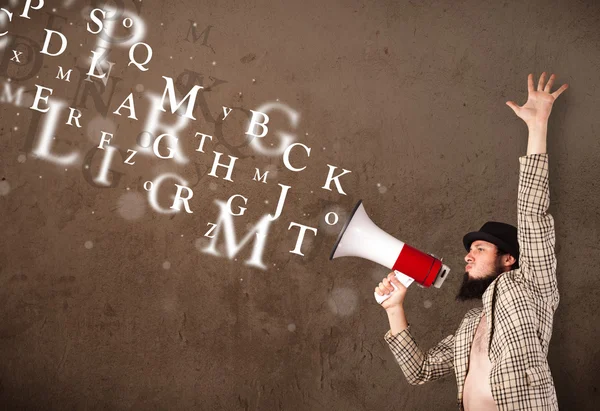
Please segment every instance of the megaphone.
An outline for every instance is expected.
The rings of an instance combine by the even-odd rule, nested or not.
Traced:
[[[384,266],[396,272],[396,277],[406,286],[415,281],[423,287],[430,287],[432,284],[439,289],[451,270],[434,255],[425,253],[395,238],[375,225],[365,212],[361,199],[355,206],[344,226],[339,234],[329,259],[351,256],[364,258]],[[384,301],[392,295],[390,294],[381,296],[374,292],[378,304]]]

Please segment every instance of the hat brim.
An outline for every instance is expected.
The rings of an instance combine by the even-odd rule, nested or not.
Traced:
[[[510,253],[514,257],[518,260],[518,254],[515,254],[515,250],[512,249],[512,247],[502,240],[492,235],[485,232],[478,231],[476,232],[471,232],[467,234],[463,237],[463,243],[465,247],[466,251],[470,251],[470,246],[474,241],[481,240],[489,242],[494,244],[498,247]]]

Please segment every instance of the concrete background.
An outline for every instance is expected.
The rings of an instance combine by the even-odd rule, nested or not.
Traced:
[[[464,270],[462,236],[490,219],[515,224],[519,156],[526,154],[527,129],[504,102],[526,102],[528,73],[557,73],[556,89],[566,81],[570,88],[555,103],[549,124],[551,214],[555,217],[560,296],[549,358],[561,410],[597,409],[600,360],[598,321],[600,298],[598,283],[600,216],[598,181],[599,138],[600,7],[596,1],[372,1],[231,1],[209,2],[144,0],[123,5],[148,25],[144,39],[155,51],[147,73],[128,66],[128,50],[114,46],[109,58],[115,65],[103,97],[109,108],[89,97],[81,103],[82,74],[74,68],[70,84],[55,78],[59,66],[86,69],[97,38],[85,30],[85,2],[48,2],[28,20],[17,16],[24,6],[11,3],[15,20],[2,26],[16,42],[4,47],[0,61],[0,87],[26,87],[22,104],[3,100],[0,121],[0,402],[3,409],[389,410],[455,410],[456,384],[453,376],[417,387],[408,385],[382,337],[388,328],[386,315],[373,299],[372,290],[388,271],[368,261],[351,258],[327,261],[345,215],[360,198],[376,224],[414,247],[442,256],[453,271],[441,290],[410,287],[406,303],[408,318],[421,347],[427,349],[455,330],[465,312],[477,303],[461,304],[453,300]],[[53,96],[82,111],[82,129],[66,126],[63,111],[53,152],[93,154],[102,130],[115,132],[114,144],[132,149],[148,115],[147,92],[162,93],[165,75],[176,78],[187,70],[199,74],[206,108],[179,137],[190,164],[139,156],[135,165],[111,164],[113,188],[98,188],[89,182],[98,171],[102,152],[86,163],[63,167],[31,155],[46,116],[27,108],[36,84],[54,88]],[[250,245],[232,259],[203,254],[207,224],[219,216],[215,200],[241,193],[248,198],[247,213],[235,219],[238,240],[264,213],[272,213],[280,192],[279,183],[292,186],[282,216],[272,224],[264,252],[267,271],[247,266]],[[297,155],[292,161],[307,168],[297,174],[284,168],[281,157],[260,156],[245,143],[246,116],[238,108],[219,130],[215,122],[224,105],[250,110],[277,99],[301,114],[295,129],[284,115],[275,113],[264,145],[278,144],[277,130],[287,132],[312,149],[311,156]],[[149,206],[143,183],[165,172],[174,172],[191,181],[193,214],[161,214]],[[213,159],[212,149],[239,157],[231,182],[208,176]],[[39,54],[46,28],[53,26],[70,40],[66,51],[58,58]],[[353,171],[340,179],[347,195],[322,189],[329,164]],[[287,230],[291,221],[318,228],[317,236],[307,233],[302,256],[292,254],[298,229]],[[129,93],[134,93],[139,121],[112,114]],[[204,154],[196,152],[198,131],[216,136]],[[196,22],[198,35],[211,25],[207,38],[187,42],[191,22]],[[271,171],[267,185],[252,180],[255,167]],[[322,220],[328,211],[338,211],[342,222],[329,228]],[[168,207],[175,186],[163,186],[160,203]],[[12,45],[24,52],[22,65],[11,61]]]

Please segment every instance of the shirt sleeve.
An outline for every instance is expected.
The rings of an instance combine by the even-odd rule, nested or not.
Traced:
[[[410,324],[409,327],[395,335],[392,335],[390,330],[385,334],[384,339],[388,344],[397,362],[400,366],[408,382],[413,385],[417,385],[446,376],[453,370],[454,335],[450,335],[444,339],[434,347],[425,353],[419,348],[410,332]]]
[[[519,265],[520,269],[520,279],[537,295],[557,305],[559,299],[556,275],[555,236],[554,219],[548,212],[549,202],[548,153],[524,155],[519,158],[520,168],[518,195],[518,240],[520,251]]]

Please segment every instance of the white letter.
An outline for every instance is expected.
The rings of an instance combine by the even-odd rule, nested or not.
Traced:
[[[173,209],[166,209],[161,207],[158,203],[158,189],[160,185],[165,179],[169,178],[173,178],[179,180],[180,184],[184,186],[188,185],[187,181],[182,178],[178,175],[174,173],[164,173],[166,174],[159,175],[154,182],[151,189],[147,189],[149,192],[149,202],[152,207],[158,212],[165,214],[172,214],[178,212]],[[176,197],[172,196],[170,197],[174,199]]]
[[[278,203],[276,210],[276,214],[274,217],[270,215],[269,216],[272,222],[273,221],[277,219],[281,214],[285,201],[287,195],[287,191],[292,187],[290,186],[284,185],[279,183],[278,185],[282,187],[281,193],[279,198]]]
[[[176,116],[176,124],[168,124],[160,121],[162,114],[160,107],[160,97],[156,94],[150,92],[143,94],[149,98],[150,102],[149,112],[146,116],[146,123],[143,129],[149,136],[155,136],[164,133],[172,135],[176,135],[181,131],[186,128],[190,121],[188,118],[181,116]],[[175,151],[174,160],[181,164],[185,164],[189,162],[188,158],[181,152],[180,147],[182,146],[176,146],[173,150]],[[139,143],[138,144],[141,148],[139,152],[145,155],[153,155],[152,151],[150,147],[152,141],[150,140],[147,145],[143,146]]]
[[[174,138],[175,140],[175,145],[177,145],[177,141],[178,141],[177,137],[169,135],[170,134],[162,134],[156,138],[153,145],[153,149],[154,153],[158,158],[165,159],[173,158],[174,154],[170,147],[166,147],[169,153],[167,156],[162,156],[158,151],[158,146],[163,137],[167,137]]]
[[[235,162],[238,158],[233,156],[229,155],[230,159],[230,161],[229,165],[219,163],[219,160],[222,154],[222,153],[218,152],[214,152],[215,156],[215,158],[211,171],[208,175],[219,178],[218,177],[215,173],[218,166],[221,166],[227,168],[228,170],[226,177],[224,179],[229,181],[233,181],[230,179],[234,166]]]
[[[214,238],[214,233],[212,236],[210,235],[215,228],[216,228],[216,224],[212,223],[208,223],[206,224],[212,227],[206,232],[204,236],[208,238]]]
[[[1,8],[0,11],[1,11],[5,12],[8,16],[8,20],[11,21],[12,21],[12,19],[13,13],[3,8]],[[7,31],[0,33],[0,37],[1,37],[7,34],[9,32]],[[2,19],[3,21],[3,18]]]
[[[248,130],[245,134],[250,135],[261,138],[265,136],[268,132],[268,127],[265,126],[268,123],[269,119],[268,115],[257,111],[249,110],[253,113]],[[261,134],[255,134],[254,131],[255,126],[258,126],[262,128]],[[262,123],[255,118],[262,114],[264,118]]]
[[[253,178],[253,180],[258,181],[260,181],[264,183],[267,183],[266,179],[269,172],[270,171],[265,171],[263,175],[261,176],[260,177],[260,172],[258,168],[255,168],[255,175]]]
[[[223,120],[225,119],[232,110],[231,108],[226,108],[228,107],[223,106],[224,114]]]
[[[98,147],[100,149],[104,149],[103,143],[107,143],[110,144],[110,140],[112,139],[113,135],[113,134],[102,131],[101,130],[102,135],[101,136],[101,140]],[[107,136],[109,136],[108,140],[104,138]]]
[[[343,191],[338,179],[343,175],[347,173],[350,173],[351,171],[343,169],[342,173],[334,177],[333,178],[333,173],[336,168],[336,166],[334,166],[327,164],[329,167],[329,171],[326,182],[322,188],[327,190],[332,191],[329,187],[331,183],[331,181],[334,181],[337,189],[340,194],[346,195],[347,194]]]
[[[67,39],[62,33],[52,30],[44,29],[47,33],[45,37],[45,41],[43,47],[43,49],[39,53],[44,54],[51,56],[58,56],[64,52],[67,46]],[[61,40],[61,46],[60,50],[56,53],[48,53],[48,49],[52,35],[53,34],[58,34]]]
[[[216,248],[216,243],[218,240],[218,234],[224,229],[225,242],[227,255],[231,260],[256,233],[256,241],[253,248],[251,259],[246,261],[246,265],[254,266],[263,269],[267,269],[262,260],[262,256],[268,231],[270,227],[270,222],[266,214],[261,219],[246,235],[238,245],[236,238],[233,222],[233,218],[227,209],[227,205],[223,201],[215,200],[215,202],[220,208],[220,213],[219,218],[216,223],[217,231],[212,239],[211,244],[202,250],[202,252],[220,257],[220,255]]]
[[[204,153],[203,148],[203,147],[205,140],[207,137],[212,141],[213,137],[209,135],[204,134],[199,132],[198,131],[195,135],[196,138],[199,134],[202,137],[201,140],[200,144],[197,150],[195,150]]]
[[[99,73],[102,73],[100,74],[94,74],[94,70],[98,61],[102,58],[105,53],[101,52],[97,52],[93,50],[91,51],[93,55],[89,71],[88,71],[87,75],[90,76],[102,79],[106,76],[107,73],[103,72],[99,66]],[[109,65],[108,75],[110,75],[110,72],[114,63],[113,63],[106,61]]]
[[[164,104],[165,98],[168,93],[169,97],[169,101],[171,113],[175,113],[185,101],[189,99],[184,116],[195,121],[196,119],[193,115],[193,110],[195,105],[195,101],[197,96],[198,90],[203,89],[202,86],[195,85],[188,93],[185,98],[184,97],[178,105],[177,102],[172,78],[163,76],[160,76],[166,80],[166,85],[163,94],[161,102],[161,111],[166,112],[164,108]]]
[[[307,226],[293,222],[291,222],[289,228],[288,226],[288,230],[292,228],[293,226],[297,226],[300,227],[300,230],[296,245],[294,250],[290,251],[290,253],[294,253],[303,256],[305,255],[301,253],[301,247],[304,237],[306,230],[308,229],[314,232],[315,236],[317,234],[317,230],[318,229]]]
[[[53,100],[49,105],[45,118],[45,122],[41,129],[42,131],[37,145],[32,152],[39,157],[50,161],[58,165],[70,165],[75,163],[78,158],[78,152],[73,152],[66,156],[58,156],[50,153],[51,146],[56,128],[59,118],[59,113],[66,104],[66,102]]]
[[[39,108],[38,105],[39,101],[41,100],[48,104],[48,99],[50,95],[52,95],[53,91],[52,89],[41,86],[40,86],[36,84],[36,89],[37,87],[36,93],[33,104],[30,108],[41,112],[48,112],[49,108],[43,109]],[[42,97],[41,94],[43,90],[47,90],[51,92],[48,96]]]
[[[17,63],[21,63],[20,59],[19,58],[20,55],[24,53],[13,49],[13,57],[9,60],[12,61],[13,61]]]
[[[277,156],[283,153],[286,148],[295,140],[295,135],[279,131],[275,133],[280,139],[280,146],[273,149],[265,148],[262,144],[262,139],[251,139],[250,144],[255,151],[261,154],[271,156]],[[286,105],[278,102],[272,102],[264,104],[257,109],[258,112],[266,113],[275,109],[282,111],[290,118],[290,122],[293,127],[296,128],[300,117],[298,112]]]
[[[128,148],[127,153],[132,152],[132,154],[123,162],[126,164],[130,165],[134,165],[135,163],[135,161],[131,163],[129,161],[134,157],[137,152],[137,151],[130,149],[129,150]]]
[[[123,2],[115,1],[118,6],[117,8],[104,4],[103,6],[106,10],[105,16],[108,16],[100,30],[103,30],[102,34],[96,37],[97,39],[95,50],[104,49],[108,52],[114,44],[126,49],[135,43],[143,40],[146,32],[146,28],[144,20],[123,7]],[[128,18],[132,21],[131,30],[125,30],[126,34],[119,36],[115,36],[114,33],[119,27],[123,21]],[[101,23],[98,19],[96,22]]]
[[[307,167],[297,168],[293,167],[289,161],[289,156],[292,148],[296,146],[300,146],[304,148],[307,153],[307,157],[310,157],[310,152],[311,150],[312,149],[301,143],[294,143],[287,147],[285,151],[283,156],[283,160],[284,164],[289,170],[297,172],[304,170]]]
[[[338,223],[339,218],[336,212],[330,212],[326,214],[325,219],[326,223],[329,225],[334,225]],[[332,214],[334,216],[334,220],[332,223],[328,221],[331,219],[329,218]]]
[[[152,53],[153,55],[152,49],[148,44],[141,42],[135,44],[130,48],[129,52],[129,56],[130,62],[128,63],[128,67],[132,64],[134,64],[139,70],[144,71],[148,71],[149,69],[143,66],[146,65],[152,58]],[[145,46],[148,54],[146,60],[142,63],[137,62],[135,59],[134,52],[135,54],[135,49],[138,45],[141,45]]]
[[[90,16],[91,20],[98,25],[98,29],[95,31],[92,30],[88,21],[87,26],[87,31],[93,34],[97,34],[101,32],[103,29],[103,21],[96,16],[96,12],[100,12],[103,18],[106,18],[106,13],[104,10],[96,8],[91,11]]]
[[[66,124],[72,126],[71,121],[75,119],[76,127],[81,128],[79,121],[82,115],[81,111],[75,108],[73,108],[69,107],[70,111],[68,120]],[[76,116],[73,114],[77,113],[77,115]]]
[[[4,102],[8,103],[13,104],[13,100],[15,106],[20,106],[23,93],[25,87],[19,87],[16,91],[14,95],[12,94],[11,83],[6,82],[4,85],[4,90],[0,98],[0,102],[4,103]],[[47,89],[50,90],[52,93],[52,89]]]
[[[109,77],[113,67],[116,64],[105,59],[104,60],[104,56],[107,56],[109,51],[106,49],[103,51],[98,52],[92,51],[93,56],[90,58],[91,60],[90,68],[85,81],[92,82],[91,76],[101,79],[102,83],[107,87]],[[104,63],[108,65],[108,71],[106,72],[103,71],[103,67]],[[97,69],[99,74],[94,74],[94,69],[98,68]],[[98,66],[98,61],[100,63]]]
[[[108,186],[112,183],[108,179],[108,173],[110,170],[109,168],[114,155],[118,150],[112,146],[108,146],[100,168],[98,176],[93,180],[98,184]],[[104,149],[105,148],[99,147],[100,148]]]
[[[70,82],[70,75],[72,71],[72,69],[69,69],[67,73],[65,74],[62,67],[60,65],[58,74],[56,78],[58,79],[65,80],[65,76],[67,82]]]
[[[239,194],[235,194],[230,197],[227,202],[227,205],[229,213],[233,216],[239,216],[244,215],[245,211],[248,208],[243,207],[239,207],[240,212],[236,214],[232,212],[231,206],[232,200],[236,197],[240,197],[244,200],[244,204],[247,204],[248,199]]]
[[[23,13],[19,16],[29,19],[31,18],[28,16],[28,12],[30,8],[36,10],[38,10],[42,8],[44,4],[44,0],[40,0],[40,1],[37,7],[30,7],[31,3],[31,0],[26,0],[25,7],[24,5]]]
[[[135,109],[133,97],[133,93],[130,93],[128,96],[119,107],[118,109],[113,112],[113,114],[121,115],[121,113],[119,112],[121,108],[127,108],[130,112],[128,118],[138,120],[135,113]],[[129,103],[128,105],[125,103]]]
[[[177,187],[177,191],[174,200],[173,204],[170,208],[175,210],[180,211],[180,204],[175,205],[180,201],[184,203],[184,206],[187,213],[193,213],[189,207],[188,200],[192,198],[193,196],[193,192],[190,188],[176,184],[175,184]],[[183,189],[187,190],[188,197],[181,197],[182,190],[185,190]]]

